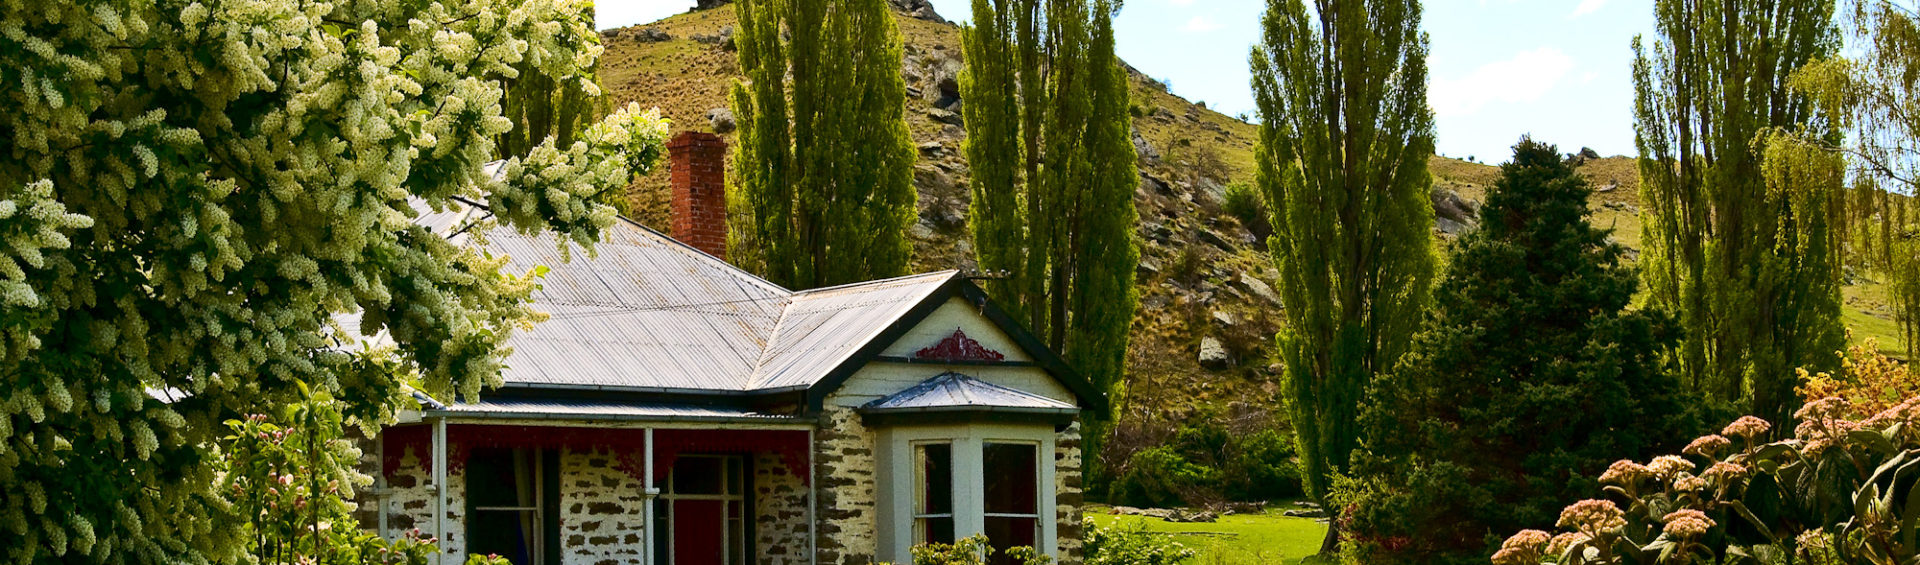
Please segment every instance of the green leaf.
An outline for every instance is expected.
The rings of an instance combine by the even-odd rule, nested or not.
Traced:
[[[1727,505],[1734,510],[1736,514],[1747,520],[1750,524],[1767,536],[1770,542],[1778,543],[1779,539],[1774,532],[1772,526],[1768,523],[1762,520],[1753,512],[1748,508],[1744,501],[1736,500],[1727,502]]]

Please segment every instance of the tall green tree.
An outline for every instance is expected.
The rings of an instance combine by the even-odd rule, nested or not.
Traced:
[[[586,0],[155,2],[0,2],[0,170],[0,444],[0,556],[13,563],[229,563],[245,559],[232,492],[219,488],[214,443],[233,414],[263,413],[311,394],[335,397],[346,417],[373,424],[392,418],[408,381],[443,399],[470,399],[498,376],[504,339],[538,317],[525,302],[536,281],[414,220],[464,200],[486,204],[494,221],[525,230],[551,229],[587,245],[615,218],[596,198],[625,187],[664,141],[665,122],[631,107],[590,128],[571,146],[544,143],[505,164],[497,181],[481,165],[498,158],[494,140],[515,125],[502,114],[503,81],[529,60],[550,76],[578,76],[598,53]],[[378,350],[345,340],[351,334],[385,337]],[[358,313],[357,327],[340,328],[345,313]]]
[[[1422,10],[1417,0],[1314,0],[1269,0],[1261,43],[1252,50],[1253,89],[1261,121],[1256,151],[1257,183],[1268,201],[1273,232],[1268,245],[1281,274],[1278,285],[1287,317],[1277,345],[1284,364],[1284,395],[1312,496],[1326,502],[1330,476],[1342,472],[1357,441],[1356,413],[1366,384],[1400,358],[1420,320],[1435,268],[1427,162],[1433,151],[1433,122],[1426,98],[1428,40],[1419,31]],[[1338,540],[1332,527],[1323,550],[1331,550]]]
[[[729,195],[731,260],[788,288],[804,289],[903,275],[912,249],[905,232],[915,220],[916,200],[911,168],[916,155],[904,117],[905,86],[900,73],[903,46],[887,0],[740,0],[734,3],[740,25],[735,36],[740,67],[747,80],[734,82],[729,97],[739,125]]]
[[[988,283],[988,290],[1104,390],[1110,390],[1123,374],[1128,332],[1138,298],[1131,280],[1140,256],[1132,232],[1137,219],[1133,196],[1137,181],[1126,74],[1115,56],[1111,17],[1119,6],[1109,0],[974,0],[973,25],[962,29],[966,64],[959,79],[968,136],[963,147],[971,167],[970,228],[981,268],[1007,275]]]
[[[1592,190],[1554,146],[1523,139],[1487,195],[1480,226],[1457,240],[1423,327],[1394,370],[1372,384],[1363,412],[1363,453],[1355,456],[1353,485],[1339,493],[1353,525],[1344,551],[1358,563],[1485,563],[1499,545],[1497,533],[1553,523],[1561,508],[1600,486],[1590,480],[1616,459],[1648,456],[1692,436],[1687,404],[1665,355],[1679,338],[1678,325],[1663,311],[1628,308],[1639,284],[1634,268],[1621,263],[1625,249],[1589,223],[1587,201]]]
[[[1855,172],[1854,198],[1849,199],[1847,216],[1851,229],[1848,264],[1882,273],[1889,282],[1889,296],[1910,358],[1920,357],[1920,267],[1920,237],[1910,213],[1912,199],[1920,192],[1920,79],[1920,15],[1914,3],[1888,0],[1850,0],[1843,11],[1842,27],[1854,49],[1845,56],[1836,56],[1810,64],[1794,73],[1790,86],[1817,99],[1825,115],[1847,134],[1845,144],[1826,145],[1828,150],[1846,155]]]
[[[1839,45],[1832,0],[1659,0],[1655,5],[1657,36],[1650,48],[1635,38],[1635,122],[1644,209],[1645,273],[1654,305],[1677,312],[1686,332],[1679,358],[1689,386],[1725,403],[1774,422],[1789,422],[1798,402],[1794,393],[1796,368],[1828,369],[1836,363],[1845,338],[1839,318],[1838,212],[1839,185],[1814,185],[1842,180],[1831,175],[1768,175],[1766,162],[1772,142],[1790,139],[1775,132],[1825,139],[1835,134],[1817,118],[1810,98],[1786,87],[1792,70],[1834,53]],[[1803,152],[1786,150],[1771,154],[1780,158],[1810,157]]]

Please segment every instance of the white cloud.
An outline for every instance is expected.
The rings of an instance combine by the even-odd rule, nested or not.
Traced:
[[[1450,116],[1474,114],[1491,102],[1514,103],[1536,102],[1573,69],[1573,60],[1557,48],[1542,47],[1535,50],[1518,53],[1513,58],[1485,64],[1464,76],[1452,79],[1436,78],[1432,80],[1428,101],[1437,115]]]
[[[1215,22],[1210,19],[1203,16],[1195,16],[1183,26],[1183,30],[1189,32],[1209,32],[1217,30],[1222,27],[1219,23]]]
[[[1584,85],[1592,83],[1600,74],[1596,71],[1586,71],[1580,76],[1579,83]]]
[[[1581,0],[1569,18],[1575,18],[1595,12],[1604,6],[1607,0]]]
[[[1169,3],[1175,6],[1187,6],[1192,4],[1195,0],[1169,0]]]

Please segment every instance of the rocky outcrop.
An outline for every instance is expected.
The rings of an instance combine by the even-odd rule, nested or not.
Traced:
[[[731,109],[723,107],[709,109],[706,116],[710,123],[713,132],[721,134],[730,133],[736,128],[735,117]]]
[[[889,0],[894,8],[904,14],[915,18],[940,23],[947,23],[935,10],[929,0]]]
[[[1204,367],[1217,370],[1226,368],[1231,365],[1232,359],[1221,341],[1215,337],[1207,336],[1202,339],[1198,357],[1198,362]]]

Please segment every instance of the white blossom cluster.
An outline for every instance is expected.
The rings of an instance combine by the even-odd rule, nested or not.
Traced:
[[[533,71],[595,94],[591,70],[601,53],[588,0],[0,0],[0,308],[0,559],[12,562],[231,562],[241,544],[208,447],[224,419],[288,401],[302,385],[333,395],[362,427],[392,417],[403,383],[466,398],[497,382],[504,340],[538,317],[525,302],[539,273],[501,273],[505,260],[453,244],[415,219],[464,199],[492,205],[496,220],[522,230],[553,229],[588,248],[614,216],[602,198],[656,161],[666,132],[659,114],[624,108],[565,148],[549,142],[522,156],[498,155],[493,137],[516,126],[503,112],[503,82]],[[352,333],[390,335],[391,345],[374,351],[339,339]],[[502,182],[483,173],[482,163],[510,158]],[[356,311],[360,327],[336,328],[336,316]]]

